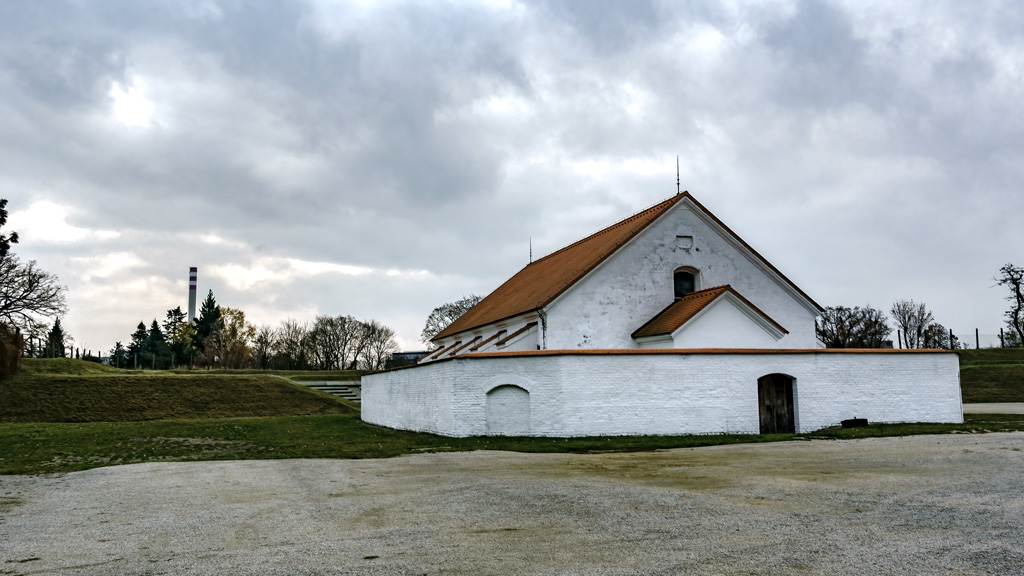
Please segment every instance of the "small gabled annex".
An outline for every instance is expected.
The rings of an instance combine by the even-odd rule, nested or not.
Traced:
[[[373,424],[452,436],[497,435],[566,436],[648,434],[771,433],[816,430],[853,417],[884,422],[962,422],[957,355],[941,351],[866,350],[824,350],[815,337],[815,321],[822,307],[685,191],[527,265],[433,339],[434,348],[417,365],[362,377],[362,419]]]
[[[693,292],[682,296],[632,334],[632,338],[643,348],[733,348],[759,341],[769,348],[789,332],[728,285]]]

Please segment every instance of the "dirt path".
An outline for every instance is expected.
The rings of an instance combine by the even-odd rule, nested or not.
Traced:
[[[963,411],[966,415],[970,413],[977,414],[1024,414],[1024,403],[976,403],[972,404],[963,404]]]
[[[307,460],[144,464],[44,477],[0,477],[0,574],[611,574],[1012,574],[1024,567],[1024,433],[785,443],[586,456],[490,452],[430,454],[386,460],[341,461]]]

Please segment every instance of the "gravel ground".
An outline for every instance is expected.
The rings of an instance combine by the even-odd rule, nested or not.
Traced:
[[[810,441],[623,454],[563,455],[488,452],[427,454],[384,460],[306,460],[140,464],[59,475],[0,477],[0,574],[560,574],[1022,574],[1024,561],[1024,433],[832,441]]]

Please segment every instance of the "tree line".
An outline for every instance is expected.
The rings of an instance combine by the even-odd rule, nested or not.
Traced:
[[[887,321],[890,316],[896,324],[898,346],[905,348],[959,348],[959,342],[944,326],[938,323],[926,304],[907,300],[897,300],[889,310],[889,315],[869,305],[863,307],[827,306],[814,325],[818,338],[827,348],[876,348],[893,345],[892,330]]]
[[[925,348],[939,348],[952,349],[959,348],[960,344],[955,336],[941,324],[935,321],[934,316],[924,303],[917,303],[912,300],[899,300],[892,305],[887,316],[885,312],[870,306],[849,308],[844,306],[826,307],[815,325],[818,339],[828,348],[877,348],[893,346],[892,329],[887,322],[887,317],[892,318],[898,330],[896,346],[908,349]]]
[[[828,348],[878,348],[891,343],[892,328],[886,322],[890,316],[898,330],[897,345],[903,348],[933,348],[956,349],[964,346],[954,334],[937,321],[924,303],[917,303],[912,300],[899,300],[891,306],[888,317],[883,311],[868,306],[860,307],[831,306],[825,309],[815,326],[818,339]],[[1006,299],[1012,304],[1006,312],[1007,333],[1002,340],[1005,347],[1020,347],[1024,341],[1024,269],[1011,264],[1007,264],[999,269],[1000,275],[995,278],[997,284],[1008,288],[1010,292]]]
[[[129,338],[127,347],[119,340],[110,351],[109,363],[117,367],[159,369],[183,367],[237,369],[318,370],[356,369],[367,370],[383,369],[386,361],[398,348],[394,330],[375,320],[364,321],[348,316],[317,315],[312,322],[285,320],[278,326],[250,324],[241,309],[219,306],[211,289],[202,304],[197,318],[191,323],[180,307],[168,310],[162,323],[155,319],[148,325],[141,321]]]

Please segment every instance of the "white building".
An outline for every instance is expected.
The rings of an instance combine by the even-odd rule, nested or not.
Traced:
[[[962,422],[957,355],[940,351],[824,350],[816,339],[814,321],[822,308],[690,195],[686,191],[528,265],[433,339],[438,347],[417,366],[363,377],[362,416],[366,421],[391,427],[457,436],[507,434],[550,436],[798,431],[813,430],[855,417],[878,421]]]

